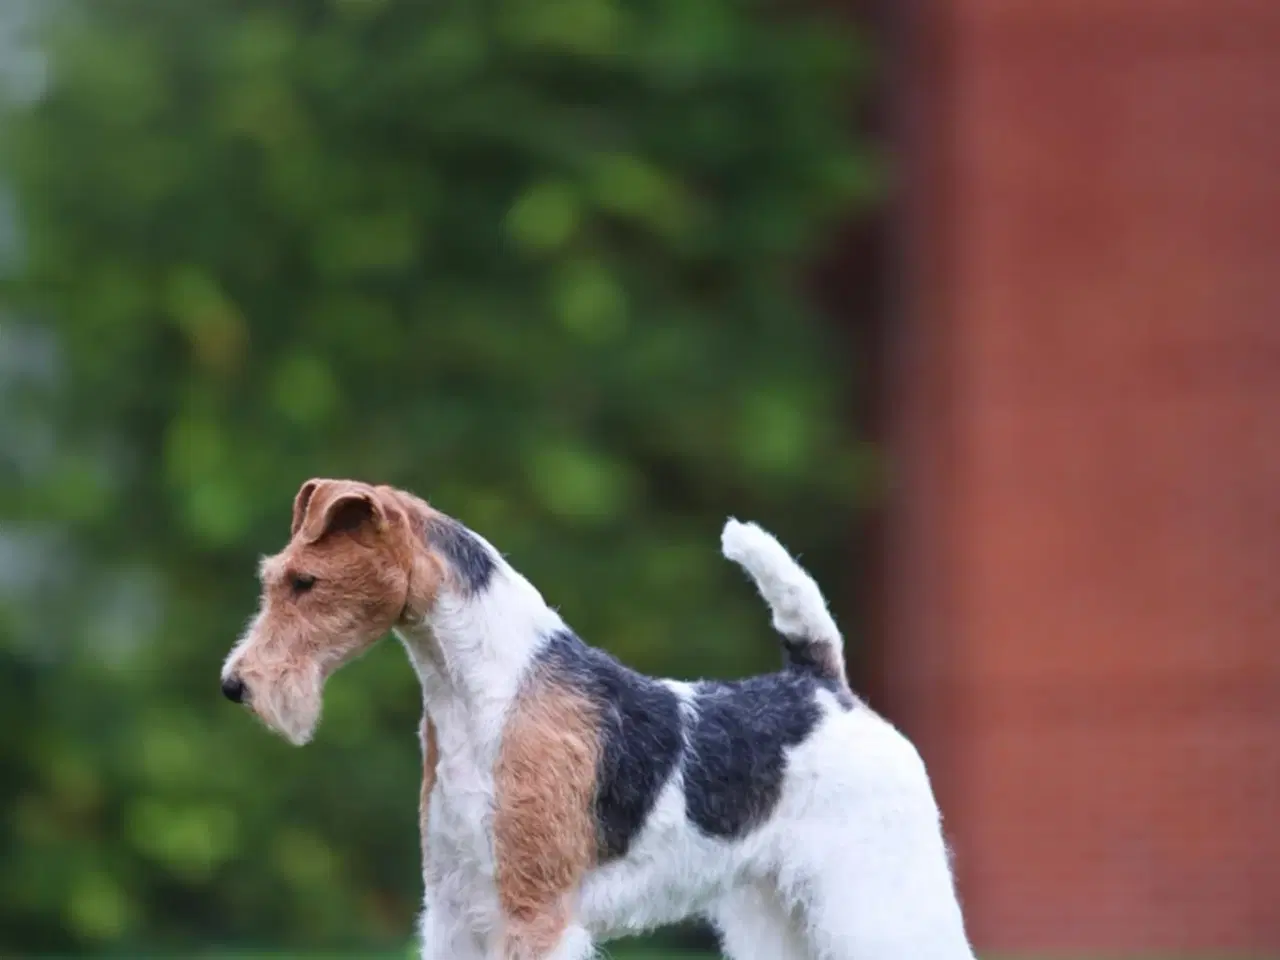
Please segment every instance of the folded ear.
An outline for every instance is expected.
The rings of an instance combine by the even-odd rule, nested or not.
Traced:
[[[296,495],[293,506],[290,536],[296,536],[302,525],[310,502],[317,488],[326,481],[319,479],[311,479],[303,484]]]
[[[385,512],[374,490],[366,485],[348,481],[312,480],[303,486],[295,500],[294,515],[294,536],[300,535],[304,542],[314,542],[331,533],[342,531],[355,531],[369,523],[380,530],[386,522]]]

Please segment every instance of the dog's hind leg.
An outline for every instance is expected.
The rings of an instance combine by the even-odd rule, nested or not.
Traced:
[[[922,851],[907,838],[900,845],[860,846],[861,862],[837,851],[856,849],[836,836],[828,839],[832,853],[824,858],[814,858],[815,871],[806,875],[797,890],[803,892],[800,913],[804,935],[813,960],[973,960],[942,849]]]
[[[709,918],[720,935],[723,950],[731,960],[811,960],[795,917],[784,905],[776,891],[757,883],[747,883],[720,897],[709,912]]]

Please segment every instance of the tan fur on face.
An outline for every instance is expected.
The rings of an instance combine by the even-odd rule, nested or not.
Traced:
[[[308,740],[318,720],[323,683],[333,671],[367,649],[402,618],[424,616],[436,599],[443,577],[442,563],[424,544],[421,533],[432,511],[425,503],[399,490],[352,481],[316,479],[305,483],[294,500],[291,541],[282,552],[263,561],[261,569],[262,597],[259,614],[229,660],[224,672],[237,675],[247,687],[247,703],[267,724],[297,744]],[[314,578],[314,585],[303,593],[294,587],[298,576]]]
[[[546,675],[535,676],[513,706],[505,731],[495,774],[496,802],[494,833],[499,898],[507,923],[505,956],[517,960],[543,958],[555,946],[568,921],[573,893],[596,857],[597,840],[593,811],[600,746],[597,708],[581,694]]]

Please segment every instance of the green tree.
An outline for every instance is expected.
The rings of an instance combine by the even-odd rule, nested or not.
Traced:
[[[65,0],[44,10],[38,39],[50,63],[47,89],[2,118],[3,175],[16,192],[24,245],[21,266],[5,282],[9,332],[53,345],[49,374],[8,388],[6,416],[24,451],[0,462],[0,520],[27,573],[0,599],[0,772],[4,802],[0,929],[11,948],[227,942],[363,945],[405,937],[418,899],[416,680],[389,643],[331,682],[318,742],[295,752],[218,700],[218,666],[255,602],[254,559],[284,544],[292,493],[310,475],[359,477],[409,486],[499,543],[585,635],[643,670],[686,675],[751,673],[777,662],[763,610],[716,548],[724,514],[757,516],[802,550],[838,595],[840,546],[867,471],[842,417],[846,348],[805,304],[799,272],[831,222],[874,193],[874,167],[846,131],[845,110],[857,83],[852,41],[830,26],[736,0],[202,0]]]

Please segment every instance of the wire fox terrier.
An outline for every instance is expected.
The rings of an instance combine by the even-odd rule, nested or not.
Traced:
[[[770,607],[786,660],[782,671],[737,682],[683,682],[642,676],[579,639],[533,587],[485,539],[406,492],[352,481],[310,480],[295,497],[290,544],[261,563],[262,607],[224,664],[221,690],[296,745],[306,743],[318,723],[324,679],[392,629],[400,638],[421,680],[424,698],[421,821],[425,889],[421,954],[424,960],[585,960],[599,942],[697,916],[711,920],[732,960],[955,960],[971,957],[929,778],[917,752],[906,738],[853,696],[845,678],[841,637],[816,584],[773,537],[755,525],[729,520],[722,533],[723,553],[746,569]]]

